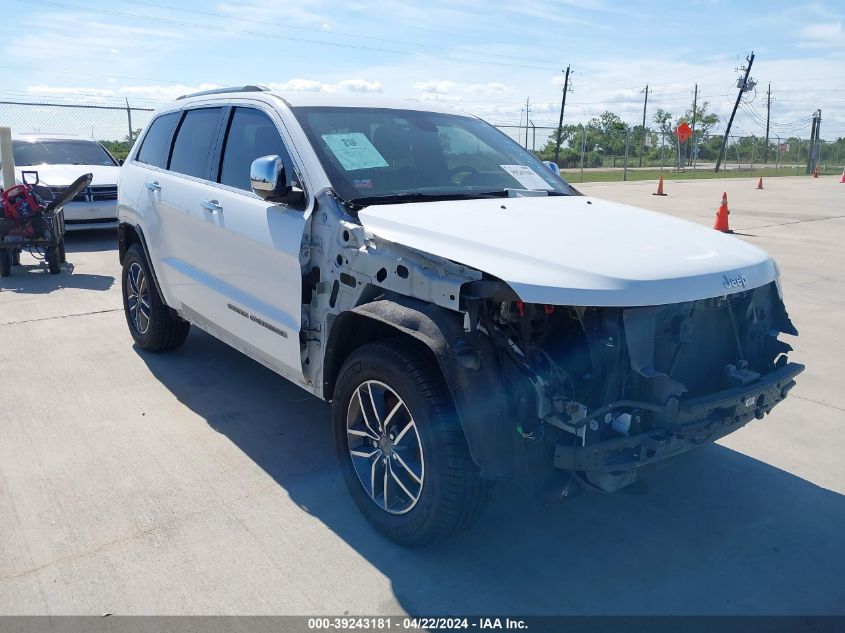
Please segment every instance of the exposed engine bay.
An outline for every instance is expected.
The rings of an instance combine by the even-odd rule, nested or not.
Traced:
[[[516,271],[521,259],[508,260],[519,283],[429,251],[450,243],[441,237],[422,251],[380,236],[345,218],[335,197],[321,196],[321,208],[338,214],[334,224],[325,212],[313,226],[303,253],[313,266],[303,275],[302,364],[307,381],[331,395],[337,368],[355,341],[402,335],[415,339],[433,354],[449,389],[472,457],[484,478],[516,481],[527,489],[546,488],[549,481],[574,474],[587,485],[609,492],[630,484],[655,463],[716,440],[765,415],[786,396],[804,366],[787,360],[790,345],[778,340],[779,333],[797,334],[785,311],[776,280],[746,290],[746,275],[772,279],[771,260],[761,255],[758,268],[743,267],[744,275],[712,279],[690,270],[686,284],[669,277],[638,286],[648,297],[695,296],[722,286],[726,295],[631,308],[607,302],[610,297],[598,295],[601,305],[547,304],[523,300],[524,293],[556,297],[562,293],[543,276],[556,265],[551,259],[535,278],[531,268]],[[628,284],[620,271],[606,271],[605,285]],[[389,218],[367,217],[387,234],[396,228]],[[589,290],[592,272],[573,280]],[[706,232],[695,239],[709,244],[712,238]],[[406,241],[427,233],[396,235]]]
[[[565,307],[524,303],[512,297],[481,298],[470,290],[465,299],[471,330],[490,339],[498,355],[503,389],[509,395],[515,416],[514,429],[525,442],[541,444],[556,452],[555,466],[583,471],[587,480],[601,489],[612,490],[632,482],[630,469],[647,464],[677,439],[704,443],[734,430],[754,418],[762,418],[794,385],[792,378],[804,367],[787,361],[786,354],[792,347],[777,339],[779,333],[797,334],[786,313],[774,283],[725,296],[669,305],[627,308]],[[477,295],[488,294],[495,282],[476,282]],[[661,438],[653,448],[635,440]],[[674,445],[675,454],[694,447]],[[588,450],[599,445],[610,451]]]

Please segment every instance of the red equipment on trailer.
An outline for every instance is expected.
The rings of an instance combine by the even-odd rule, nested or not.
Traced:
[[[58,198],[47,201],[47,196],[52,197],[50,190],[45,187],[39,187],[37,172],[23,172],[24,183],[10,187],[0,194],[0,277],[9,276],[13,263],[18,263],[21,250],[26,248],[38,259],[46,260],[50,274],[59,274],[61,263],[65,262],[64,233],[64,216],[62,207],[90,185],[92,178],[92,173],[81,176],[62,192]],[[35,183],[31,184],[26,181],[27,174],[35,174]]]

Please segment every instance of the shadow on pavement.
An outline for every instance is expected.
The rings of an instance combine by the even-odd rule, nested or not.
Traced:
[[[12,267],[10,276],[0,279],[0,289],[19,293],[44,294],[65,288],[71,288],[100,291],[109,290],[115,282],[114,276],[74,272],[73,254],[117,250],[117,235],[115,229],[109,230],[89,230],[66,233],[65,244],[68,261],[62,265],[60,274],[54,275],[48,274],[46,262],[29,263],[33,261],[24,248],[23,265]],[[115,262],[118,257],[115,252]]]
[[[390,580],[397,602],[411,614],[818,614],[845,613],[845,548],[842,544],[842,528],[845,524],[845,497],[725,447],[713,445],[687,455],[651,475],[639,490],[608,495],[584,495],[562,506],[541,507],[508,485],[500,485],[476,527],[438,546],[420,551],[406,551],[387,541],[368,526],[349,497],[335,463],[328,406],[206,334],[194,331],[181,349],[169,355],[140,354],[153,374],[182,402],[258,464],[306,511],[320,520]],[[362,587],[361,601],[369,599]]]
[[[65,235],[65,245],[67,253],[97,252],[111,250],[117,250],[117,232],[115,228],[109,229],[93,229],[67,232]]]
[[[116,279],[109,275],[74,273],[74,265],[69,262],[62,264],[62,269],[60,273],[55,275],[49,274],[46,266],[43,262],[39,264],[28,264],[12,267],[10,276],[0,279],[0,289],[17,293],[38,294],[46,294],[58,290],[68,288],[102,291],[110,290]]]

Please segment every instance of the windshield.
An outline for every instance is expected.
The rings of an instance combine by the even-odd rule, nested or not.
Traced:
[[[545,191],[550,195],[574,194],[573,190],[538,159],[500,131],[483,121],[467,116],[410,110],[331,107],[301,107],[292,109],[319,157],[337,194],[348,201],[405,198],[412,200],[439,196],[470,197],[496,193],[506,193],[506,189],[525,189]]]
[[[36,140],[32,141],[16,140],[13,143],[13,154],[16,166],[51,165],[66,164],[116,166],[117,164],[101,145],[95,141],[75,140]]]

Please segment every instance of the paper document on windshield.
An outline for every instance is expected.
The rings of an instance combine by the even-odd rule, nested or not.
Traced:
[[[553,188],[530,167],[522,165],[501,165],[499,166],[515,179],[526,189],[538,189],[549,190]]]
[[[358,132],[354,133],[326,134],[321,136],[345,170],[349,171],[379,167],[387,167],[388,163],[363,133]]]

